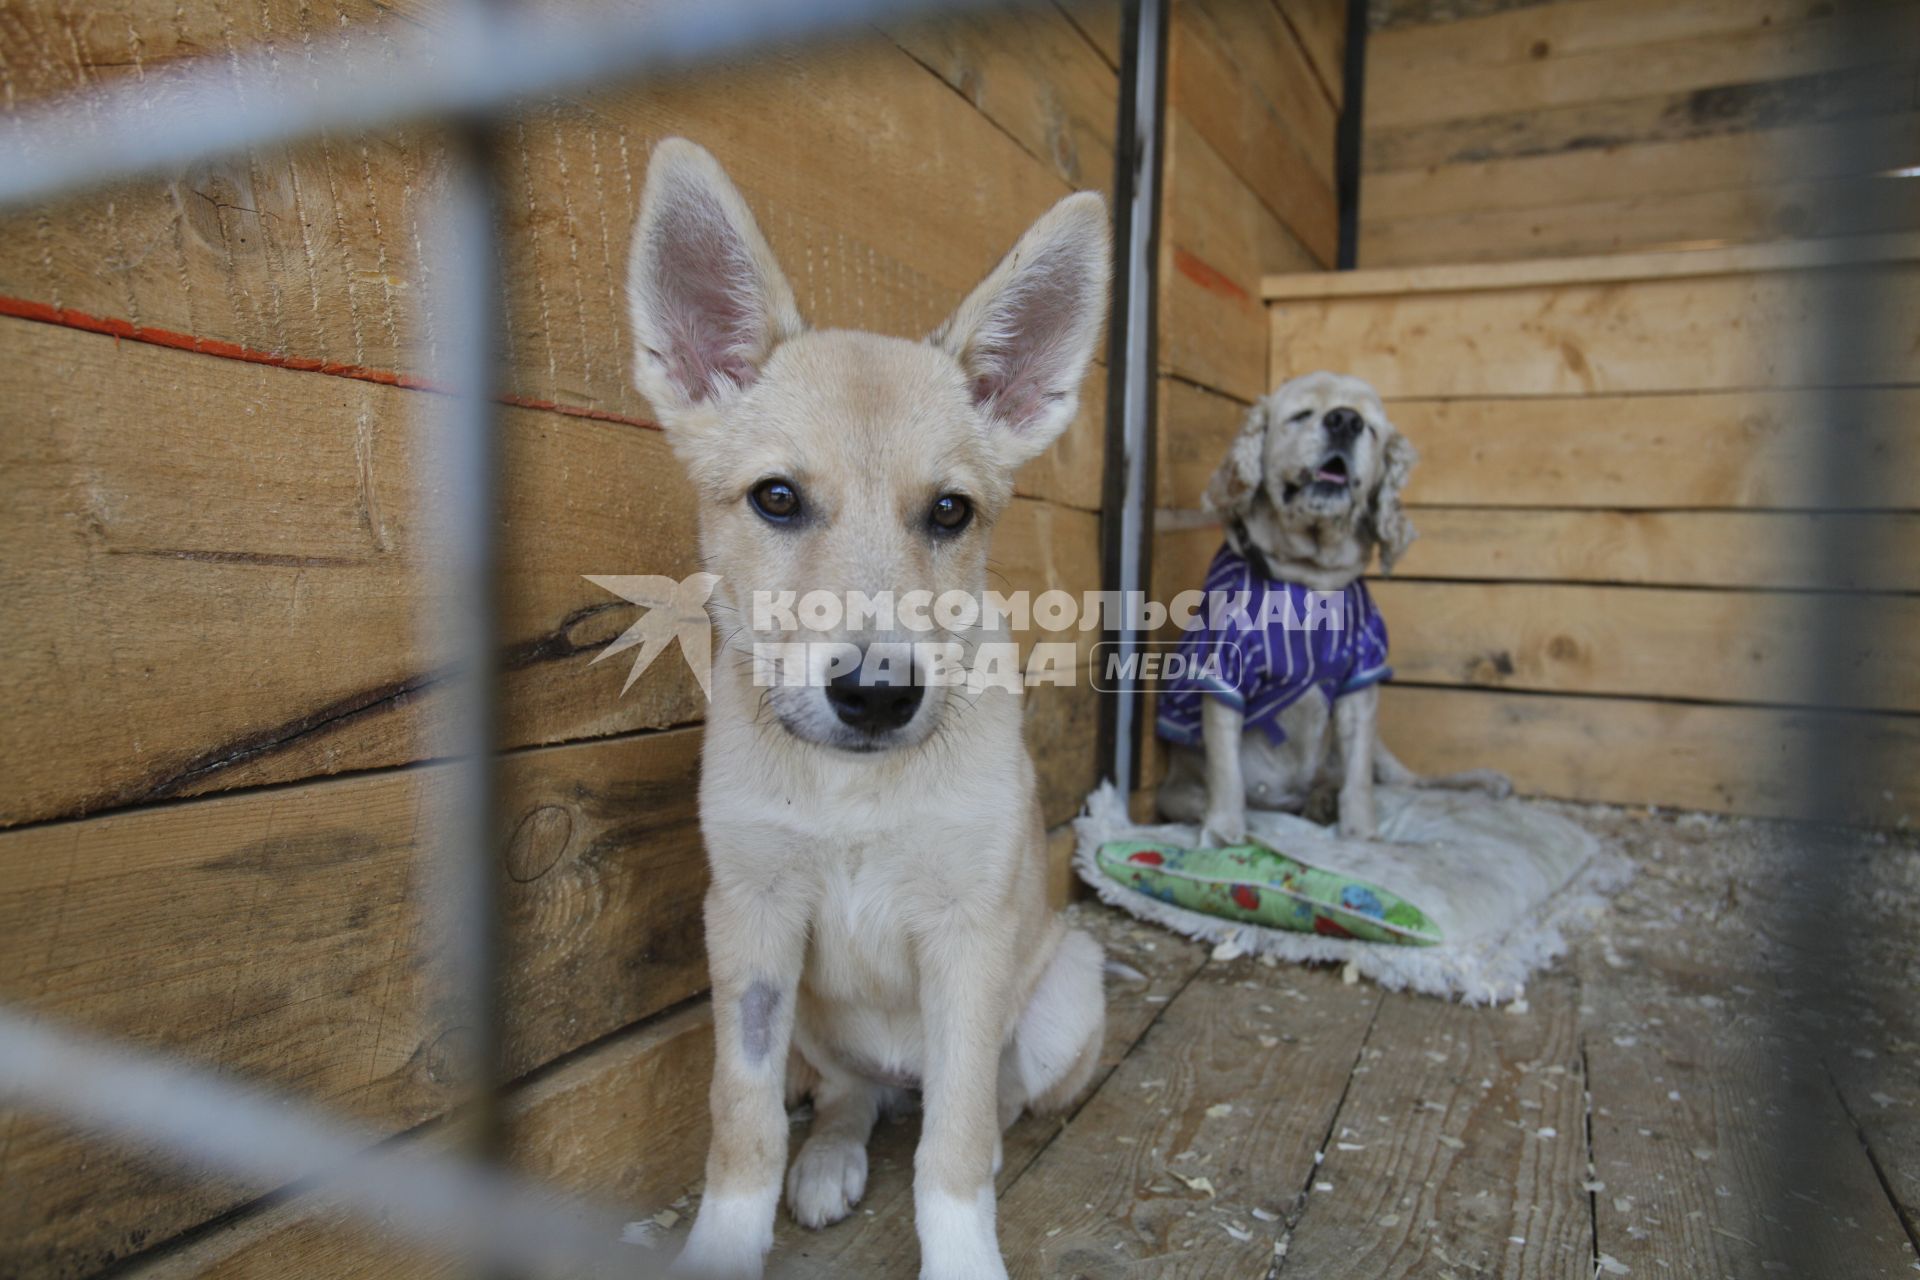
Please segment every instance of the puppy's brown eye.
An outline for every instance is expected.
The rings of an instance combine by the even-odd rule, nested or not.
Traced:
[[[798,491],[790,482],[778,478],[761,481],[750,492],[750,501],[758,513],[764,518],[777,523],[785,523],[797,516],[801,510],[801,501]]]
[[[935,529],[944,533],[955,533],[962,529],[970,522],[973,512],[972,504],[966,497],[955,494],[947,494],[936,499],[929,513],[929,518]]]

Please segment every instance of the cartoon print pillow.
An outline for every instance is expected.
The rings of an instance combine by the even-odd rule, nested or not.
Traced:
[[[1438,929],[1419,907],[1373,884],[1305,864],[1257,842],[1220,848],[1193,848],[1157,842],[1111,841],[1099,846],[1097,860],[1103,872],[1118,883],[1156,899],[1191,911],[1265,927],[1397,945],[1428,946],[1445,942]]]

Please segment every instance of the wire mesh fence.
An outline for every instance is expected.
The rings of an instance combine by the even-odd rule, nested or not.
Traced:
[[[427,258],[437,422],[431,426],[433,562],[445,585],[442,604],[421,622],[445,655],[450,714],[430,755],[458,764],[458,785],[441,799],[428,876],[436,983],[462,1011],[465,1096],[457,1113],[465,1159],[401,1149],[327,1112],[165,1059],[55,1028],[20,1010],[0,1010],[0,1096],[154,1145],[195,1166],[327,1194],[345,1211],[485,1267],[520,1271],[645,1269],[651,1256],[619,1244],[620,1216],[503,1172],[498,1114],[500,912],[493,895],[500,584],[493,534],[500,458],[494,354],[500,338],[492,132],[495,123],[532,98],[611,82],[693,72],[777,46],[835,37],[876,21],[986,6],[927,0],[704,0],[549,13],[475,3],[429,31],[395,22],[385,60],[320,49],[293,60],[260,55],[205,60],[16,114],[0,147],[0,204],[25,205],[230,153],[327,133],[375,130],[411,122],[452,123],[455,141],[432,221],[439,232]],[[1842,710],[1864,702],[1845,687],[1849,659],[1873,624],[1839,600],[1807,597],[1817,644],[1801,658],[1802,683],[1779,700],[1833,712],[1799,764],[1809,816],[1845,818],[1855,776],[1884,767],[1871,758],[1874,740],[1849,737]],[[1862,510],[1876,477],[1847,461],[1848,431],[1865,433],[1875,408],[1856,396],[1846,371],[1887,299],[1871,272],[1835,273],[1798,334],[1831,369],[1815,381],[1835,447],[1823,455],[1824,509]],[[1801,987],[1833,979],[1821,929],[1846,889],[1817,829],[1809,829],[1801,879],[1818,890],[1799,904]],[[1123,431],[1129,452],[1121,574],[1139,580],[1150,516],[1140,435]],[[1145,311],[1131,317],[1123,371],[1134,413],[1152,389]],[[1784,1204],[1793,1209],[1793,1152],[1807,1145],[1788,1112],[1772,1134]],[[1820,550],[1836,582],[1859,551],[1835,522]],[[1132,771],[1134,718],[1122,716],[1117,748],[1123,774]],[[1145,241],[1126,246],[1143,298],[1151,259]],[[1858,193],[1835,182],[1823,198],[1842,205]],[[1876,50],[1850,49],[1840,65],[1874,62]],[[1819,1067],[1783,1063],[1783,1075]],[[1797,1259],[1811,1275],[1820,1259]]]

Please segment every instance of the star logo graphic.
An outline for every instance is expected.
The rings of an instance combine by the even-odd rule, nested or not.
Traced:
[[[595,664],[635,646],[640,647],[622,690],[623,695],[660,654],[678,640],[683,656],[704,695],[710,699],[711,649],[709,639],[711,622],[704,606],[720,576],[700,571],[681,581],[658,575],[582,575],[590,582],[648,610],[636,622],[591,661]]]

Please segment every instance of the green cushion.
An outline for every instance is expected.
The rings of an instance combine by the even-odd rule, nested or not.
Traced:
[[[1251,843],[1221,848],[1191,848],[1165,843],[1122,840],[1100,844],[1096,859],[1106,876],[1133,890],[1184,909],[1264,927],[1398,945],[1431,946],[1445,940],[1421,908],[1371,883],[1304,864],[1266,845]]]

